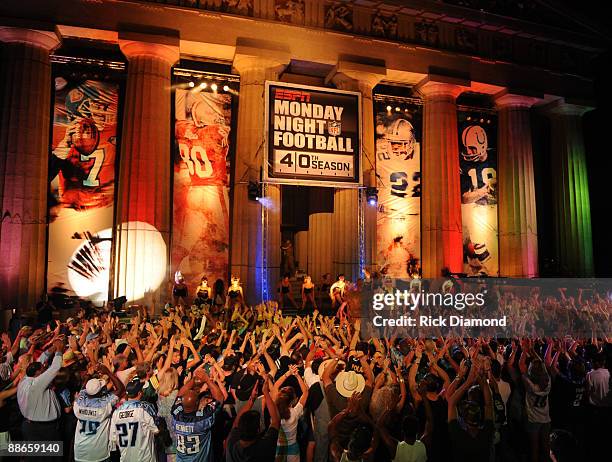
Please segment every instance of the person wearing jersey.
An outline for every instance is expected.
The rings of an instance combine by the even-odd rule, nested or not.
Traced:
[[[195,387],[196,383],[195,377],[186,382],[180,390],[172,410],[172,423],[176,436],[176,454],[178,462],[206,462],[210,460],[211,448],[211,431],[224,400],[223,394],[219,387],[211,380],[202,367],[195,370],[195,375],[207,385],[211,395],[201,396]]]
[[[462,211],[464,243],[464,253],[467,266],[466,271],[470,276],[485,275],[496,276],[498,263],[496,233],[490,230],[497,228],[497,191],[496,164],[495,160],[489,153],[488,139],[485,129],[479,125],[469,125],[462,132],[462,147],[460,159],[460,183],[462,199]]]
[[[382,272],[393,278],[408,279],[410,272],[408,268],[410,260],[419,258],[420,238],[418,231],[419,225],[421,186],[420,173],[420,147],[415,138],[414,125],[402,115],[399,119],[393,116],[391,121],[386,115],[377,126],[378,137],[376,143],[377,165],[377,174],[383,182],[378,194],[377,220],[377,233],[379,237],[378,257],[384,262]]]
[[[111,422],[111,444],[119,449],[121,462],[150,461],[156,461],[155,441],[154,437],[159,431],[155,421],[156,413],[154,407],[148,402],[142,400],[143,392],[143,384],[138,378],[128,383],[126,387],[127,400],[114,412]]]
[[[111,417],[115,406],[125,393],[125,387],[118,377],[105,366],[99,363],[97,370],[98,374],[108,376],[114,388],[114,394],[108,391],[106,382],[99,378],[93,378],[88,381],[85,387],[79,394],[73,406],[74,415],[78,419],[74,442],[74,457],[76,462],[104,462],[110,460],[110,439]]]
[[[115,164],[117,138],[115,113],[117,101],[116,89],[100,87],[98,83],[87,81],[68,92],[66,99],[67,123],[65,131],[54,130],[53,151],[50,169],[52,178],[58,175],[58,201],[61,206],[80,210],[112,206],[114,196]]]
[[[533,351],[527,352],[523,350],[519,364],[519,368],[525,390],[525,407],[527,420],[526,425],[526,430],[529,436],[531,452],[531,460],[535,461],[540,460],[547,460],[550,448],[550,427],[549,402],[548,398],[551,388],[551,379],[546,369],[545,364]],[[528,354],[532,356],[532,360],[528,367],[526,363]]]
[[[228,157],[230,127],[226,118],[227,107],[230,101],[229,95],[201,93],[195,94],[177,92],[177,113],[188,111],[175,122],[175,137],[178,149],[174,163],[174,225],[175,243],[172,254],[172,265],[178,270],[182,270],[189,285],[200,278],[203,273],[220,276],[224,274],[227,261],[227,237],[229,230]],[[178,96],[186,98],[186,102]]]

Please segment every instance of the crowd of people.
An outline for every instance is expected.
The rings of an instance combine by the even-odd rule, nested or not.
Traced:
[[[205,281],[194,291],[193,305],[186,305],[187,291],[180,286],[173,293],[176,302],[155,315],[142,306],[126,312],[82,308],[65,321],[42,318],[2,334],[0,366],[0,451],[12,441],[64,441],[64,459],[85,462],[108,461],[305,461],[327,462],[372,461],[422,462],[427,461],[570,461],[598,459],[605,453],[612,413],[609,366],[612,359],[612,342],[608,337],[537,337],[446,337],[402,338],[390,331],[369,335],[362,319],[342,310],[350,284],[339,278],[329,290],[330,300],[340,308],[322,315],[316,308],[286,317],[276,301],[248,307],[236,278],[227,292]],[[302,287],[303,301],[315,305],[310,279]],[[558,310],[569,304],[569,297],[558,300]],[[280,299],[288,281],[279,282]]]

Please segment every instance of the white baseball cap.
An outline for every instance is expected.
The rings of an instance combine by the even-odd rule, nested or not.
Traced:
[[[95,379],[90,379],[87,383],[85,389],[88,395],[93,396],[99,393],[101,389],[105,387],[106,386],[106,382],[102,379],[94,378]]]

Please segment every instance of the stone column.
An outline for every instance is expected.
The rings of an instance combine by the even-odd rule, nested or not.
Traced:
[[[535,184],[530,121],[530,107],[539,99],[505,92],[496,97],[495,101],[498,112],[498,204],[499,226],[499,253],[500,277],[536,277],[538,273],[538,247]]]
[[[365,200],[362,201],[364,209],[359,211],[359,198],[360,190],[347,188],[336,189],[334,197],[333,232],[337,238],[334,244],[333,266],[334,278],[340,273],[344,273],[348,280],[355,280],[363,275],[359,273],[359,214],[363,212],[364,224],[365,266],[369,268],[375,267],[376,249],[376,207],[367,206]],[[328,78],[338,89],[361,92],[362,98],[362,132],[361,143],[362,147],[361,166],[364,183],[369,186],[371,173],[376,167],[375,137],[374,133],[375,127],[372,93],[374,86],[386,76],[386,68],[382,66],[367,65],[344,61],[340,61],[336,66]]]
[[[51,70],[49,53],[61,43],[55,32],[1,27],[0,38],[3,43],[0,82],[0,195],[1,212],[0,221],[0,308],[14,308],[25,310],[33,307],[43,294],[45,285],[46,235],[49,147],[50,138]]]
[[[281,210],[280,186],[271,184],[266,185],[266,197],[261,201],[248,200],[248,181],[259,182],[262,165],[266,166],[267,153],[264,152],[265,117],[264,98],[266,80],[276,80],[281,72],[289,61],[289,53],[239,45],[236,49],[233,65],[235,70],[240,74],[240,94],[238,110],[237,141],[234,175],[231,250],[231,274],[241,278],[247,303],[256,304],[264,298],[274,298],[280,270],[280,232]],[[267,207],[266,248],[262,247],[262,207]],[[264,284],[262,270],[263,251],[266,251],[267,269],[267,294],[264,294]]]
[[[313,282],[320,283],[322,276],[331,270],[332,266],[333,249],[337,243],[337,237],[333,228],[333,213],[319,212],[310,214],[309,219],[308,241],[307,245],[308,259],[306,270],[311,277]]]
[[[585,277],[592,277],[594,273],[590,205],[585,149],[583,137],[582,115],[592,108],[568,103],[560,99],[547,108],[551,122],[551,147],[553,186],[553,204],[555,224],[556,248],[561,273],[566,276]]]
[[[172,204],[171,191],[171,68],[179,59],[178,38],[126,33],[120,33],[120,47],[129,62],[123,117],[116,222],[114,290],[115,296],[125,295],[129,300],[157,303],[164,302],[168,296],[170,237]]]
[[[423,277],[429,278],[440,277],[442,268],[447,267],[453,272],[461,272],[463,267],[461,203],[456,97],[465,89],[459,84],[436,81],[429,77],[416,87],[424,99],[423,135],[424,151],[422,158],[422,195],[421,222],[422,261]]]

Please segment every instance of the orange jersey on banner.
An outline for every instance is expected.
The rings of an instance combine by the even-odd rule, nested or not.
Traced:
[[[85,155],[78,151],[75,147],[71,147],[66,158],[62,164],[59,175],[59,199],[60,203],[76,209],[104,207],[111,205],[113,200],[115,169],[116,142],[114,138],[115,126],[100,132],[100,141],[97,147],[91,154]]]
[[[190,120],[180,120],[176,122],[175,134],[178,145],[180,160],[175,168],[181,169],[186,164],[191,180],[191,186],[206,185],[228,185],[227,160],[229,127],[217,124],[198,127]]]

